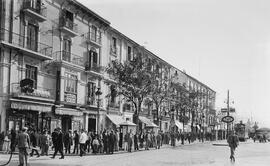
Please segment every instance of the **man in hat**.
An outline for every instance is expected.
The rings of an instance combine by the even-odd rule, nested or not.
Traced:
[[[58,150],[61,155],[62,156],[58,159],[64,159],[63,150],[63,135],[61,131],[61,128],[58,128],[57,130],[57,134],[58,134],[55,141],[55,146],[54,144],[55,148],[55,151],[52,157],[50,157],[54,159],[57,154]]]
[[[86,134],[84,129],[82,129],[81,132],[81,134],[79,138],[80,148],[80,156],[83,157],[81,156],[85,155],[85,144],[88,138]]]
[[[26,131],[28,130],[26,129],[28,128],[24,127],[22,128],[22,132],[18,134],[17,139],[18,146],[19,152],[19,164],[20,162],[19,166],[23,166],[24,165],[24,161],[25,159],[26,166],[29,162],[28,161],[28,155],[27,148],[31,149],[30,148],[30,138]]]
[[[234,158],[235,152],[235,150],[239,144],[239,139],[235,132],[233,131],[231,131],[229,136],[228,136],[227,140],[228,146],[229,144],[231,155],[230,153],[230,158],[232,162],[235,162],[235,156]]]

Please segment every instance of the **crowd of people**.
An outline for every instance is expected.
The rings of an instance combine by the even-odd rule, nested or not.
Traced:
[[[29,129],[27,132],[29,136],[31,149],[30,156],[38,156],[48,155],[49,149],[54,150],[54,155],[51,157],[54,158],[58,152],[63,159],[65,154],[76,154],[82,156],[88,153],[99,154],[97,153],[112,154],[116,151],[125,151],[130,152],[135,151],[152,148],[158,149],[164,144],[170,144],[171,146],[175,146],[177,141],[181,141],[182,145],[186,141],[190,143],[197,139],[201,141],[205,140],[203,136],[199,134],[186,133],[174,132],[168,132],[148,130],[141,131],[136,133],[131,130],[124,133],[122,130],[116,129],[105,129],[98,134],[92,131],[88,132],[84,130],[76,131],[78,130],[73,131],[69,130],[68,132],[62,132],[61,128],[57,128],[50,134],[46,129],[42,132],[33,129]],[[7,153],[15,150],[16,144],[16,139],[19,133],[12,130],[5,133],[7,134],[1,133],[0,136],[0,143],[3,152]]]

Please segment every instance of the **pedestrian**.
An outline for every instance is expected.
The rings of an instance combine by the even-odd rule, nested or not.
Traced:
[[[80,139],[79,137],[80,149],[80,156],[83,157],[81,156],[85,155],[85,144],[87,140],[87,135],[84,130],[83,128],[81,131]]]
[[[134,151],[139,150],[138,142],[139,136],[137,132],[136,133],[134,136]]]
[[[15,151],[16,143],[16,133],[14,129],[12,129],[10,135],[10,149],[13,153]]]
[[[129,137],[129,133],[127,132],[124,136],[124,150],[127,151],[128,151],[128,143]]]
[[[9,139],[10,133],[9,135],[10,131],[7,131],[7,132],[4,137],[3,150],[5,153],[9,153],[10,149],[10,137]]]
[[[230,154],[231,152],[230,157],[230,158],[232,162],[235,162],[235,156],[234,158],[235,152],[235,150],[239,144],[239,140],[237,135],[236,135],[234,131],[233,130],[229,136],[228,135],[227,141],[230,148]]]
[[[55,151],[52,157],[50,158],[54,159],[58,152],[62,155],[61,156],[59,159],[64,159],[63,148],[63,134],[61,130],[61,128],[59,128],[55,131],[57,131],[55,134],[56,139],[55,142],[55,146],[54,144],[55,148],[54,146]]]
[[[109,153],[112,154],[113,154],[114,150],[115,141],[116,139],[115,138],[115,134],[113,133],[113,129],[108,136],[109,138]]]
[[[144,133],[141,131],[139,136],[140,148],[143,148],[144,138]]]
[[[0,150],[1,152],[3,147],[5,135],[4,131],[0,133]]]
[[[123,133],[121,129],[120,128],[119,139],[119,149],[122,150],[123,149],[122,145],[123,147]]]
[[[151,135],[148,130],[145,135],[145,141],[146,143],[145,150],[149,150],[149,148],[151,141]]]
[[[160,133],[158,133],[156,137],[157,143],[157,147],[159,150],[161,145],[162,139],[162,137]]]
[[[131,129],[128,135],[128,152],[131,152],[132,147],[133,137],[132,131]]]
[[[74,132],[74,139],[73,137],[74,141],[74,147],[73,154],[76,154],[74,153],[78,154],[79,144],[79,135],[76,129]]]
[[[71,152],[72,140],[72,134],[70,129],[69,131],[64,134],[64,142],[65,150],[65,154],[70,154],[71,153],[70,150]]]
[[[191,133],[188,133],[187,138],[190,145],[191,142]]]
[[[29,164],[28,157],[27,147],[28,148],[30,149],[30,140],[29,136],[26,131],[28,130],[26,129],[28,128],[24,127],[22,128],[22,132],[18,134],[17,138],[17,142],[19,151],[19,166],[23,166],[25,162],[25,165],[27,166]]]
[[[98,138],[98,136],[96,135],[93,140],[92,142],[93,148],[94,149],[92,149],[94,154],[98,153],[100,144]]]
[[[115,151],[119,151],[119,133],[117,129],[115,132]]]
[[[55,147],[57,143],[58,133],[58,129],[57,128],[55,129],[54,130],[51,135],[52,139],[52,143],[53,143],[52,149],[55,149]]]
[[[32,147],[32,150],[30,154],[31,158],[34,154],[34,153],[38,156],[36,157],[40,157],[39,150],[37,145],[37,141],[36,132],[35,130],[31,130],[30,133],[30,143]]]
[[[46,129],[43,133],[44,134],[40,136],[41,153],[41,156],[45,155],[48,156],[48,151],[49,147],[50,137]]]

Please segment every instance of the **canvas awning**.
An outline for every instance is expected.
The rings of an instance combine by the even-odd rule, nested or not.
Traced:
[[[177,120],[175,120],[175,126],[179,127],[177,128],[183,130],[183,123],[182,123]]]
[[[137,125],[132,122],[128,121],[125,121],[119,124],[122,126],[135,126]]]
[[[56,108],[55,110],[55,114],[64,115],[79,116],[83,116],[83,112],[80,111],[76,109],[66,108]]]
[[[117,126],[115,127],[120,127],[120,124],[125,122],[125,121],[122,116],[116,115],[107,115],[108,119],[113,123]]]
[[[157,127],[157,128],[159,127],[155,124],[149,119],[145,117],[141,116],[139,116],[139,120],[147,126],[145,127]]]

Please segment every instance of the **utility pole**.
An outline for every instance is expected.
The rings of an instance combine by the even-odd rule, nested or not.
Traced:
[[[227,116],[229,116],[230,107],[229,106],[229,91],[228,89],[227,96]],[[227,136],[228,138],[229,127],[229,123],[227,123]]]

